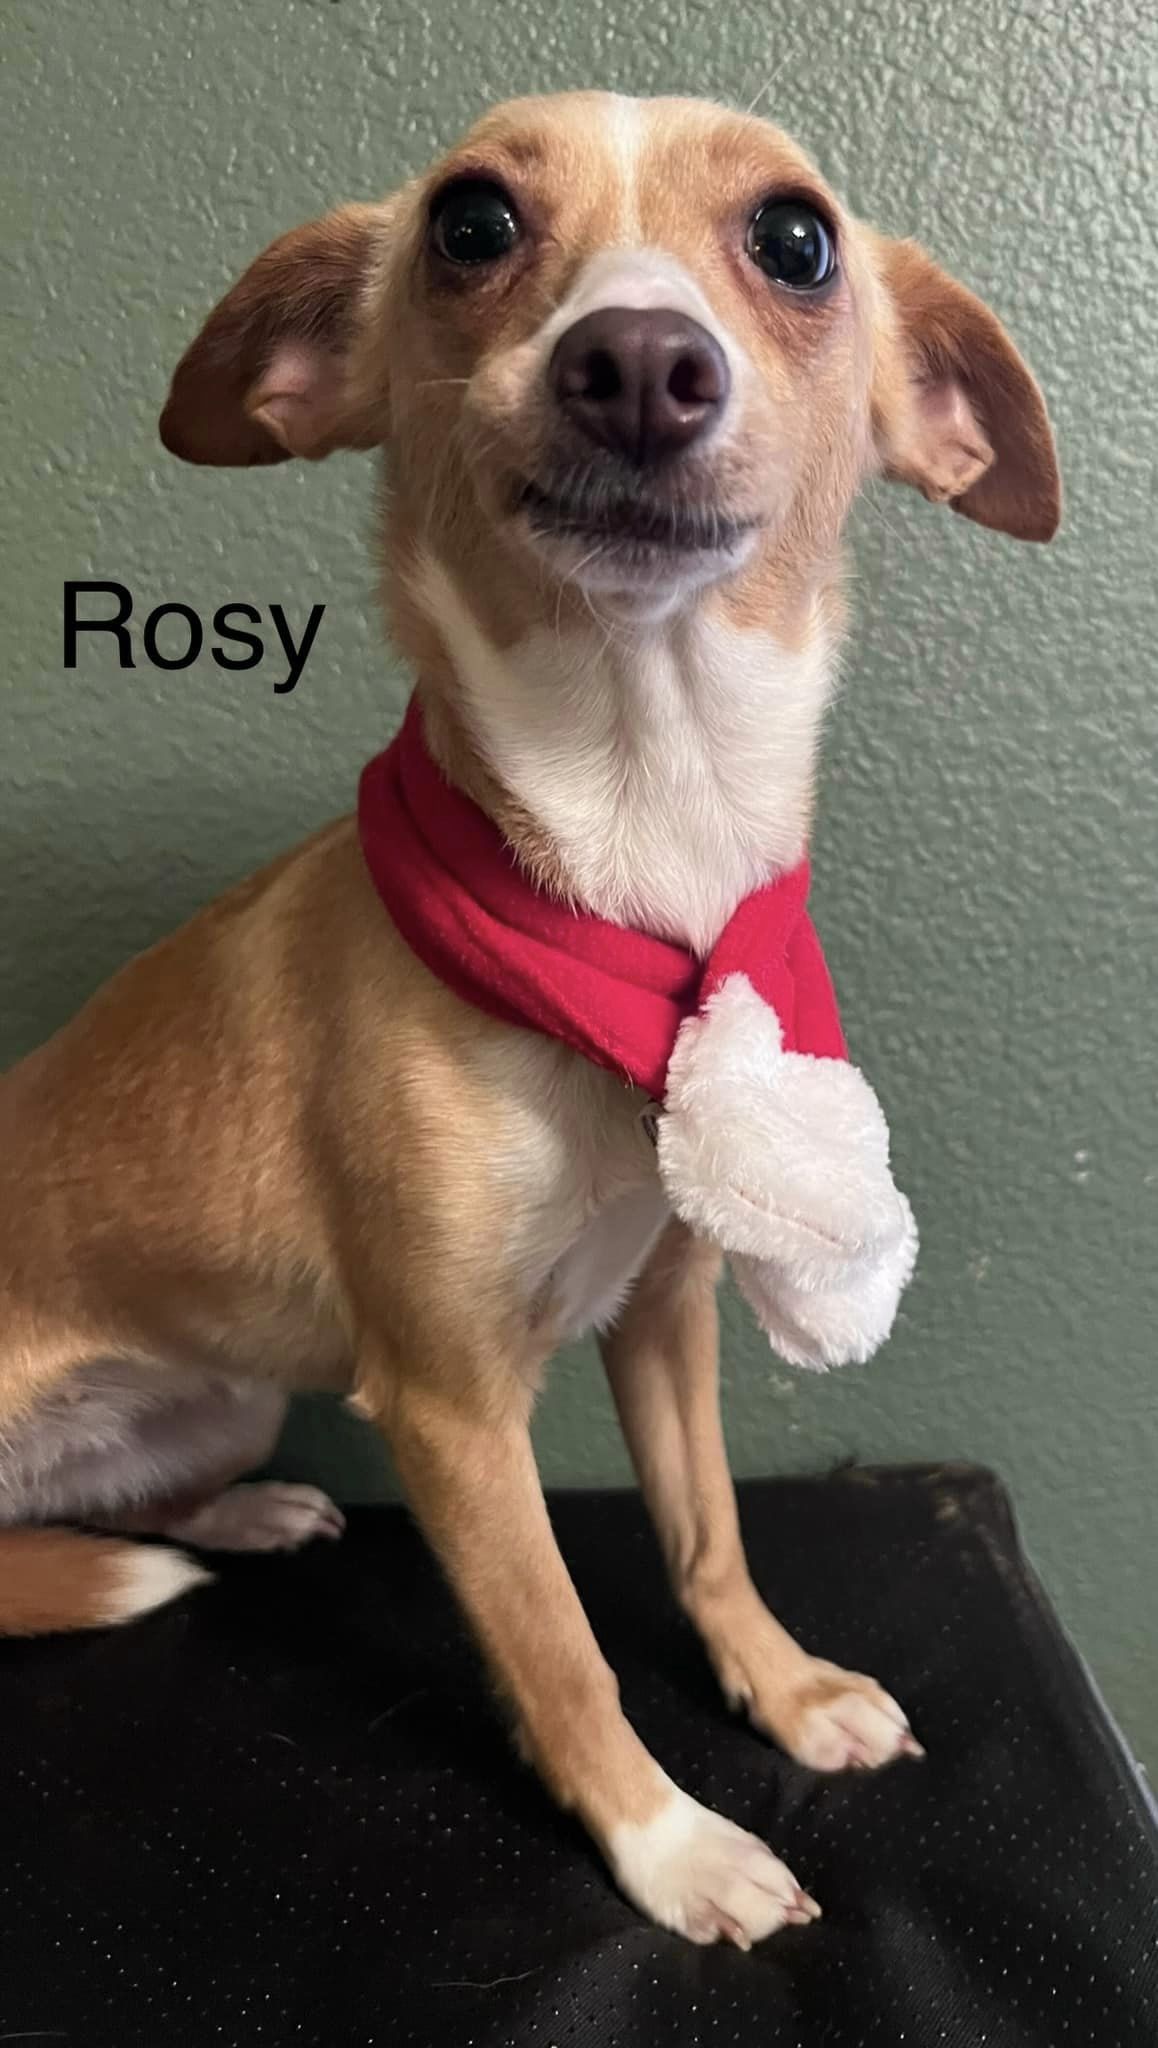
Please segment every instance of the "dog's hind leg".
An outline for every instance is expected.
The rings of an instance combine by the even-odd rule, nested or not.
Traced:
[[[343,1519],[327,1497],[311,1487],[230,1483],[265,1460],[276,1441],[287,1397],[272,1385],[218,1380],[117,1360],[79,1367],[0,1429],[0,1633],[35,1633],[110,1625],[153,1610],[208,1575],[182,1552],[81,1533],[59,1523],[81,1522],[96,1530],[167,1536],[207,1549],[294,1549],[313,1535],[340,1535]]]
[[[140,1430],[140,1445],[157,1475],[166,1470],[175,1476],[159,1492],[154,1479],[145,1498],[117,1511],[95,1514],[100,1527],[167,1537],[205,1550],[266,1551],[297,1549],[314,1537],[337,1538],[346,1526],[340,1509],[317,1487],[278,1481],[242,1481],[242,1476],[264,1463],[275,1445],[288,1401],[283,1391],[265,1383],[229,1383],[151,1411]]]

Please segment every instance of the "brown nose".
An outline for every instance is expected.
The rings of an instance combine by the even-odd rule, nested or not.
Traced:
[[[561,336],[550,360],[549,379],[554,398],[568,419],[590,439],[641,467],[657,464],[684,451],[721,416],[728,397],[731,376],[723,351],[708,331],[691,319],[673,311],[608,307],[585,315]]]

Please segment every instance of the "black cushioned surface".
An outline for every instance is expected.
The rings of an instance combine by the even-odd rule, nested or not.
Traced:
[[[447,1593],[402,1511],[357,1512],[346,1542],[285,1560],[223,1560],[219,1584],[131,1631],[0,1649],[0,2038],[91,2048],[436,2048],[635,2048],[661,2042],[708,2048],[1152,2048],[1158,2041],[1158,1842],[1140,1788],[1020,1554],[1004,1494],[985,1473],[920,1469],[751,1485],[740,1491],[753,1572],[775,1608],[811,1648],[877,1674],[907,1705],[929,1762],[826,1780],[795,1766],[725,1714],[695,1642],[666,1599],[652,1538],[633,1496],[559,1496],[552,1507],[560,1538],[637,1728],[684,1787],[768,1837],[824,1905],[823,1922],[777,1936],[751,1953],[695,1949],[644,1924],[616,1894],[581,1830],[553,1808],[511,1752]]]

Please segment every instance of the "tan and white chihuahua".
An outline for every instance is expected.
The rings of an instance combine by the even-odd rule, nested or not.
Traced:
[[[819,1910],[765,1845],[679,1790],[631,1729],[551,1534],[527,1428],[543,1366],[560,1340],[597,1328],[620,1416],[675,1584],[730,1699],[804,1764],[826,1771],[920,1753],[901,1708],[873,1681],[805,1655],[767,1610],[746,1569],[717,1411],[716,1254],[668,1213],[636,1092],[556,1042],[470,1009],[424,968],[391,927],[346,818],[232,892],[124,970],[0,1088],[0,1630],[25,1633],[111,1624],[150,1611],[205,1575],[181,1551],[68,1528],[150,1532],[203,1548],[267,1549],[341,1531],[341,1514],[313,1488],[232,1483],[264,1458],[294,1388],[339,1389],[379,1426],[544,1781],[587,1825],[636,1906],[694,1941],[748,1944]],[[809,833],[818,735],[842,636],[840,533],[861,481],[881,472],[1019,539],[1048,540],[1058,521],[1060,483],[1039,390],[994,316],[922,254],[852,220],[805,156],[771,125],[703,103],[578,94],[500,107],[435,169],[383,203],[345,207],[273,244],[220,304],[178,368],[160,429],[167,448],[193,462],[242,465],[379,447],[388,463],[382,555],[387,614],[416,674],[430,745],[448,777],[489,813],[538,882],[602,917],[706,952],[745,893],[800,859]]]

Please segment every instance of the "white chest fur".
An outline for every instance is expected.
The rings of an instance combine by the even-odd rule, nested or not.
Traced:
[[[768,633],[737,630],[701,611],[664,621],[555,634],[541,627],[501,653],[483,634],[462,594],[439,563],[428,557],[419,574],[420,596],[454,660],[473,737],[500,780],[548,833],[578,900],[596,914],[707,950],[741,898],[773,872],[796,863],[805,848],[817,737],[833,671],[829,645],[820,630],[802,651],[787,653]]]
[[[545,1036],[529,1032],[497,1038],[489,1033],[471,1049],[481,1082],[504,1101],[502,1166],[495,1188],[503,1194],[504,1254],[526,1313],[534,1322],[543,1316],[562,1342],[611,1321],[671,1212],[659,1182],[656,1151],[640,1119],[647,1099],[610,1073],[582,1060]]]
[[[472,738],[496,776],[546,834],[579,904],[603,917],[708,951],[740,900],[773,873],[795,864],[805,849],[819,727],[834,665],[820,626],[802,650],[787,653],[767,632],[739,630],[704,606],[663,619],[553,632],[540,626],[504,650],[486,636],[462,591],[439,562],[428,555],[417,569],[415,592],[448,649]],[[562,1338],[611,1320],[670,1214],[635,1104],[620,1084],[541,1042],[520,1054],[526,1069],[504,1098],[522,1104],[519,1178],[532,1190],[516,1254],[524,1300],[543,1304]]]
[[[598,1211],[557,1263],[552,1276],[552,1307],[558,1323],[559,1342],[567,1342],[588,1330],[604,1328],[613,1321],[671,1213],[657,1179],[615,1199]]]

